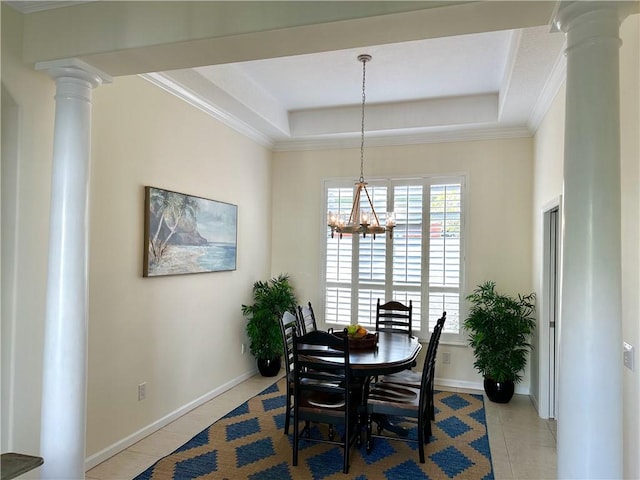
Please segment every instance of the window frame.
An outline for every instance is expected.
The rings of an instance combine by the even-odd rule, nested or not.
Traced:
[[[421,285],[417,287],[404,286],[403,290],[420,292],[422,309],[419,337],[420,341],[428,341],[431,334],[428,323],[428,304],[431,287],[423,288],[424,281],[429,282],[430,214],[431,186],[455,183],[460,183],[460,274],[458,291],[459,295],[459,333],[442,332],[441,342],[456,345],[467,345],[466,336],[462,324],[467,312],[465,299],[466,273],[466,257],[468,201],[468,175],[464,173],[452,173],[441,175],[403,176],[378,177],[367,180],[369,187],[384,186],[388,189],[404,185],[421,185],[423,189],[422,216],[428,220],[422,222]],[[358,292],[367,288],[382,288],[385,292],[385,298],[391,298],[394,285],[392,271],[393,255],[385,254],[385,282],[383,286],[359,281],[357,288],[350,287],[351,299],[351,319],[357,318],[358,308]],[[322,311],[325,312],[327,295],[327,263],[328,253],[326,237],[327,233],[326,221],[322,221],[321,234],[322,250],[320,270],[321,274],[320,295],[322,302]],[[321,219],[325,220],[328,209],[328,188],[340,188],[353,187],[355,182],[351,179],[341,178],[327,178],[322,181],[323,210]],[[358,278],[358,262],[351,261],[351,280]],[[360,243],[358,240],[352,244],[352,258],[358,259]],[[393,195],[387,195],[387,210],[392,210]],[[343,327],[344,324],[324,321],[326,327]],[[447,287],[439,287],[438,291],[447,290]],[[375,305],[372,305],[373,314],[375,319]],[[379,216],[384,216],[384,212],[377,212]]]

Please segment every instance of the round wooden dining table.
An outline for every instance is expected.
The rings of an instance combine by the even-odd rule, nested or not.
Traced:
[[[375,347],[363,349],[350,348],[350,352],[349,359],[352,375],[362,377],[371,377],[389,374],[401,371],[409,368],[414,365],[422,346],[416,337],[396,333],[378,332],[378,340]]]

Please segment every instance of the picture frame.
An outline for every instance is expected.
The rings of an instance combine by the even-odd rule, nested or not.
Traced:
[[[143,277],[148,277],[236,270],[237,256],[237,221],[238,209],[237,205],[145,185],[144,218],[144,250]]]

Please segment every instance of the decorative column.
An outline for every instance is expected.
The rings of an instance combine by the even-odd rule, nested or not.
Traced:
[[[87,333],[88,214],[92,88],[111,80],[109,76],[76,59],[36,64],[36,70],[46,70],[56,81],[56,106],[54,135],[47,294],[45,328],[41,431],[41,455],[45,460],[40,474],[42,479],[83,479],[85,471]]]
[[[622,409],[621,262],[620,136],[619,121],[619,25],[621,20],[617,2],[581,2],[561,2],[555,21],[567,38],[566,56],[567,60],[563,214],[564,222],[562,273],[562,304],[560,340],[558,439],[558,478],[590,479],[603,478],[623,478]]]

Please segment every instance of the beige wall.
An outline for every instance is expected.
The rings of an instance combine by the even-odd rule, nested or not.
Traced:
[[[92,465],[177,413],[252,373],[256,365],[249,353],[241,355],[241,343],[247,343],[240,306],[250,301],[252,282],[270,275],[271,152],[139,77],[122,77],[94,91],[93,102],[90,207],[89,338],[87,454]],[[3,97],[16,103],[20,121],[16,133],[17,154],[2,157],[3,189],[2,268],[2,405],[2,451],[12,450],[38,454],[39,441],[46,273],[55,85],[46,75],[20,63],[21,16],[2,5],[2,75]],[[150,185],[238,204],[238,259],[236,271],[142,279],[144,185]],[[147,382],[147,400],[137,402],[137,384]],[[15,231],[4,228],[11,218],[17,218]],[[4,182],[17,182],[12,197]],[[9,139],[3,138],[3,154]]]
[[[625,20],[621,27],[620,35],[623,41],[620,51],[621,140],[622,276],[622,339],[636,347],[636,363],[635,372],[623,367],[624,476],[630,479],[640,478],[640,418],[638,412],[640,401],[640,371],[637,352],[640,347],[640,203],[640,150],[638,133],[640,129],[639,63],[640,53],[638,44],[640,36],[638,30],[639,14]],[[541,260],[542,256],[542,222],[541,213],[542,207],[562,193],[563,176],[565,91],[563,87],[559,93],[535,136],[534,143],[535,168],[533,217],[534,225],[534,249],[533,275],[536,291],[540,294],[542,286]],[[532,393],[537,395],[540,390],[538,371],[532,371]],[[538,351],[535,355],[545,355],[546,352]]]
[[[241,344],[246,342],[241,304],[251,302],[251,287],[254,281],[268,277],[270,256],[270,152],[217,122],[207,115],[139,77],[118,77],[113,84],[99,88],[94,94],[91,185],[89,379],[88,390],[88,455],[92,454],[253,370],[255,362],[249,354],[241,355]],[[237,271],[149,278],[142,278],[143,204],[145,184],[222,201],[238,205],[238,254]],[[147,382],[147,399],[142,403],[137,402],[137,384]]]
[[[512,293],[532,291],[531,270],[532,145],[531,138],[365,148],[365,177],[371,179],[387,175],[402,176],[449,174],[466,174],[468,189],[466,281],[465,294],[485,280],[494,279],[501,290]],[[322,241],[326,226],[317,220],[326,218],[322,201],[322,182],[327,178],[356,179],[359,173],[359,151],[355,149],[275,153],[274,157],[273,224],[273,239],[272,272],[287,272],[291,274],[302,299],[312,301],[321,318],[324,305],[322,294],[322,257],[309,252],[323,252]],[[438,353],[451,352],[451,365],[439,363],[436,375],[440,382],[451,385],[482,387],[481,378],[473,368],[473,357],[469,347],[444,344]],[[517,391],[529,392],[528,374]]]
[[[16,139],[2,138],[2,389],[2,451],[12,450],[35,454],[39,453],[39,427],[43,348],[43,328],[46,282],[48,227],[54,111],[53,98],[55,91],[54,83],[46,76],[21,63],[22,15],[2,4],[2,112],[3,134],[10,128]],[[11,102],[15,105],[17,126],[9,127],[6,108]],[[13,146],[9,152],[5,149],[10,142]]]
[[[560,89],[540,126],[534,139],[533,212],[533,260],[532,267],[534,288],[537,294],[539,310],[544,308],[545,297],[542,293],[543,289],[543,211],[557,202],[561,202],[563,187],[564,129],[564,106],[565,90],[563,85]],[[543,330],[539,321],[536,333],[532,340],[534,346],[531,356],[531,395],[538,408],[547,409],[544,398],[540,397],[541,390],[545,388],[539,384],[542,380],[538,371],[547,371],[549,354],[543,338],[549,334]],[[542,314],[538,311],[538,319],[542,320]],[[539,412],[546,417],[548,412]]]

